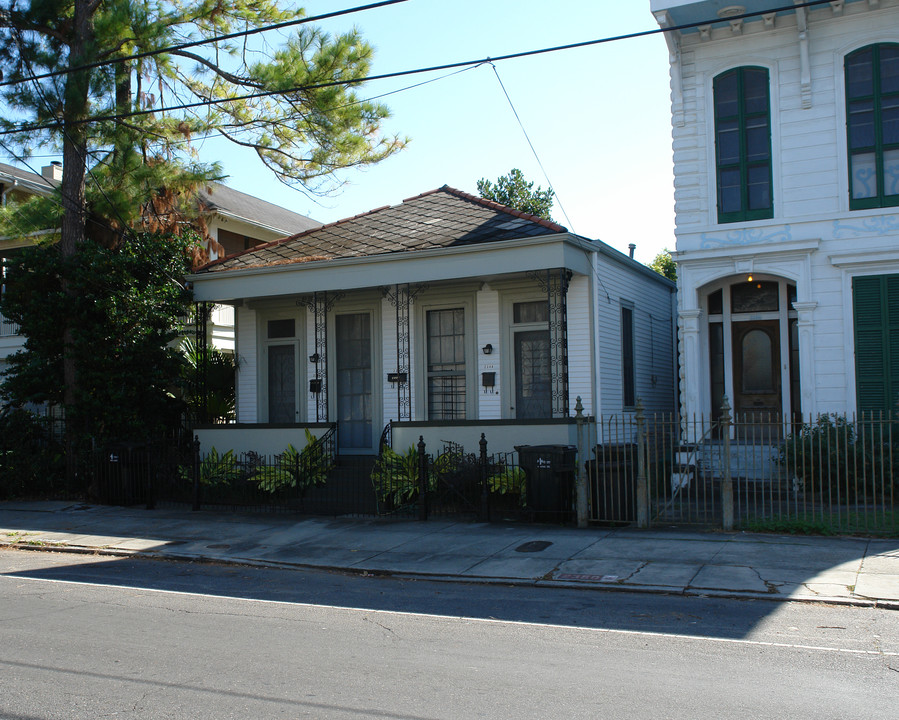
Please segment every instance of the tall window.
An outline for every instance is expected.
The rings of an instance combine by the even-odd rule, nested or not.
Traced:
[[[621,311],[622,372],[623,407],[630,408],[636,406],[635,369],[634,320],[634,311],[632,307],[622,306]]]
[[[549,303],[545,300],[513,303],[513,336],[515,398],[515,418],[520,419],[543,419],[552,417],[552,380],[551,359],[552,355],[549,325]]]
[[[431,310],[427,312],[427,379],[428,419],[433,420],[464,419],[466,415],[465,408],[466,389],[465,362],[464,308],[459,308],[439,310]]]
[[[769,218],[773,217],[769,85],[768,70],[756,67],[740,67],[715,77],[713,85],[715,119],[718,220],[723,223]]]
[[[879,44],[863,48],[847,56],[845,60],[845,74],[847,105],[847,131],[848,135],[850,210],[899,205],[899,44]]]

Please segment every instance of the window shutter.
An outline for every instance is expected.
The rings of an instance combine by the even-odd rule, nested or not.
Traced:
[[[899,275],[859,277],[853,279],[856,381],[859,412],[889,412],[895,409],[894,378],[899,378]]]

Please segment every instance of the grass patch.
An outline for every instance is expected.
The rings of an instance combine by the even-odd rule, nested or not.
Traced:
[[[783,534],[831,536],[841,534],[884,537],[899,537],[899,511],[895,510],[860,511],[852,510],[840,514],[828,513],[813,517],[789,516],[778,518],[759,518],[746,520],[741,525],[741,529],[752,532]]]

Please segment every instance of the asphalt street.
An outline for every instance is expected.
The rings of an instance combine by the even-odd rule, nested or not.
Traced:
[[[623,593],[598,593],[580,589],[451,583],[322,572],[8,550],[0,555],[0,717],[18,719],[124,717],[147,718],[214,718],[323,717],[327,718],[610,717],[656,718],[745,717],[892,718],[899,698],[899,623],[895,612],[876,608]]]

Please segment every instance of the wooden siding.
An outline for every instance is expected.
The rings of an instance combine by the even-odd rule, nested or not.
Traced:
[[[236,393],[237,397],[237,421],[241,423],[259,423],[258,412],[258,391],[257,387],[258,361],[256,311],[240,305],[236,310],[237,330],[236,344],[237,348],[238,367]]]

